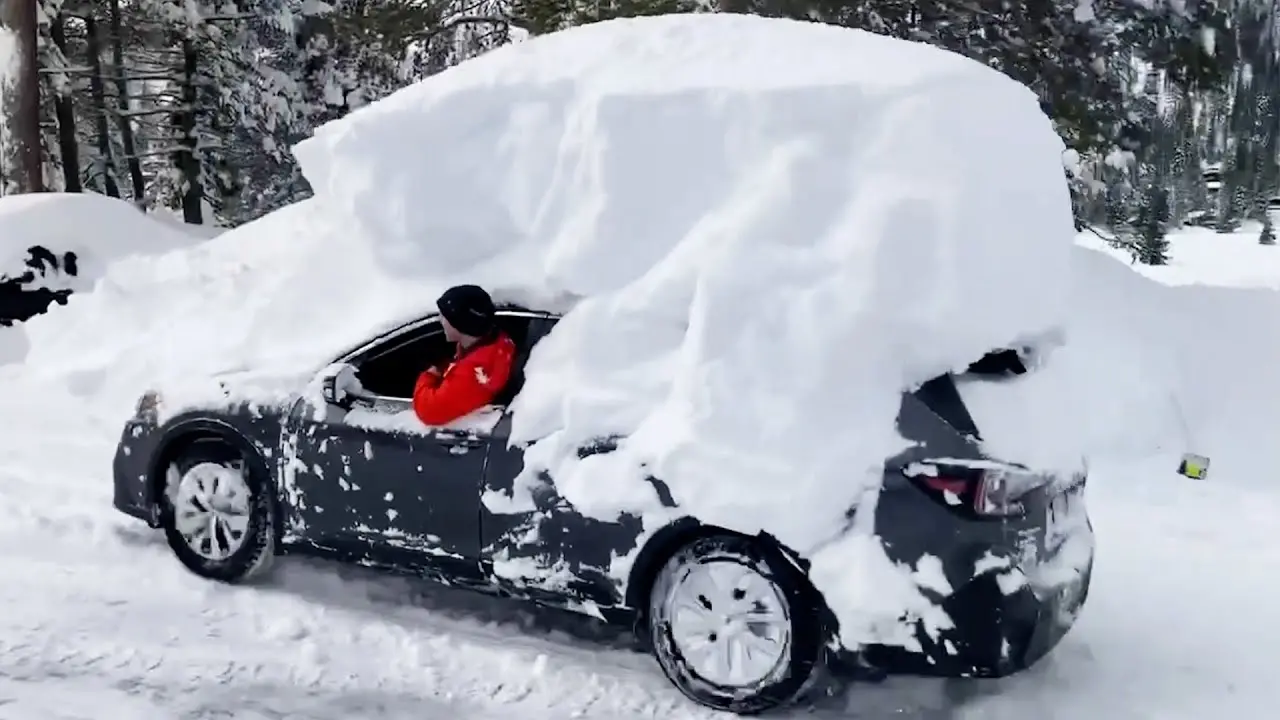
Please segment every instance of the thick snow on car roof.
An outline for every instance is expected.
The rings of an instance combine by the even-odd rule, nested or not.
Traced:
[[[746,533],[766,529],[813,560],[812,577],[836,610],[845,642],[908,642],[899,616],[945,624],[918,587],[939,582],[935,568],[895,568],[880,550],[866,511],[856,533],[845,533],[849,507],[874,502],[882,460],[904,446],[894,427],[901,389],[1060,323],[1073,232],[1059,141],[1030,90],[988,68],[936,48],[818,24],[731,15],[680,15],[596,23],[492,51],[328,125],[294,150],[317,196],[158,264],[122,263],[105,289],[74,300],[61,314],[81,313],[79,339],[38,321],[31,325],[32,357],[94,370],[93,353],[68,353],[76,345],[132,347],[132,364],[105,375],[123,391],[163,377],[182,384],[202,371],[267,363],[319,362],[388,324],[431,308],[440,289],[460,281],[484,283],[501,298],[573,308],[533,354],[516,412],[516,439],[529,441],[528,476],[550,469],[562,494],[587,514],[605,517],[633,511],[655,527],[667,517],[644,473],[661,475],[686,513]],[[610,432],[630,436],[621,452],[579,461],[577,444]],[[144,287],[173,299],[108,322],[121,298]],[[493,509],[522,506],[522,484],[514,497],[487,498]],[[625,574],[632,558],[619,558],[612,571]]]

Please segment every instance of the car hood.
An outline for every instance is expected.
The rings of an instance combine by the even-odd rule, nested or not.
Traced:
[[[285,407],[296,399],[315,373],[311,369],[301,370],[294,368],[237,368],[202,376],[166,382],[151,390],[159,399],[164,415],[170,416],[193,410],[219,410],[244,405]]]

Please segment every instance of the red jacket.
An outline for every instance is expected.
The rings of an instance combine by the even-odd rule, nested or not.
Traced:
[[[423,372],[417,379],[411,405],[416,415],[424,424],[432,426],[446,425],[489,404],[506,384],[511,373],[516,348],[514,342],[505,333],[499,332],[495,338],[463,350],[460,346],[453,362],[441,373],[433,368]]]

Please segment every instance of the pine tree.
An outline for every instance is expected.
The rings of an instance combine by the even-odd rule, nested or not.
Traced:
[[[1136,261],[1149,265],[1167,265],[1169,243],[1166,236],[1169,207],[1167,191],[1157,184],[1150,184],[1145,188],[1135,223],[1136,241],[1133,247],[1133,253]]]
[[[1276,245],[1276,239],[1271,212],[1264,215],[1262,230],[1259,239],[1259,244],[1264,245]]]

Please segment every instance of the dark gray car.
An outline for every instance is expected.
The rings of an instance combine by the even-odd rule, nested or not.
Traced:
[[[342,407],[315,408],[302,391],[276,404],[225,402],[163,414],[164,398],[148,392],[125,427],[114,462],[114,506],[164,532],[173,551],[188,569],[206,578],[235,583],[263,572],[277,553],[304,553],[400,572],[579,611],[636,628],[674,685],[703,705],[748,714],[786,703],[800,695],[820,668],[852,654],[834,642],[838,623],[807,578],[807,560],[766,533],[748,537],[684,517],[655,533],[644,532],[637,516],[604,522],[580,515],[545,477],[530,511],[494,514],[481,499],[489,492],[509,492],[523,465],[521,448],[508,445],[512,417],[505,408],[520,390],[529,350],[558,322],[552,314],[508,307],[499,310],[499,322],[518,344],[517,370],[485,423],[467,429],[405,430],[400,423],[420,369],[451,351],[434,315],[392,330],[334,360],[354,367],[369,396],[354,412]],[[1027,371],[1017,351],[996,351],[975,363],[965,374],[940,376],[903,396],[897,424],[913,448],[887,461],[874,524],[891,559],[914,566],[927,555],[939,558],[945,582],[926,592],[947,612],[955,627],[931,634],[916,623],[917,648],[874,646],[858,648],[857,666],[934,675],[996,677],[1023,669],[1047,653],[1070,628],[1088,592],[1094,537],[1083,505],[1084,471],[1064,477],[986,458],[979,450],[979,432],[963,402],[956,382],[997,382]],[[626,582],[609,576],[612,559],[635,551],[642,544]],[[579,451],[582,456],[613,451],[624,438],[605,437]],[[650,478],[656,496],[670,508],[676,505],[661,478]],[[539,582],[510,571],[522,564],[546,571]]]

